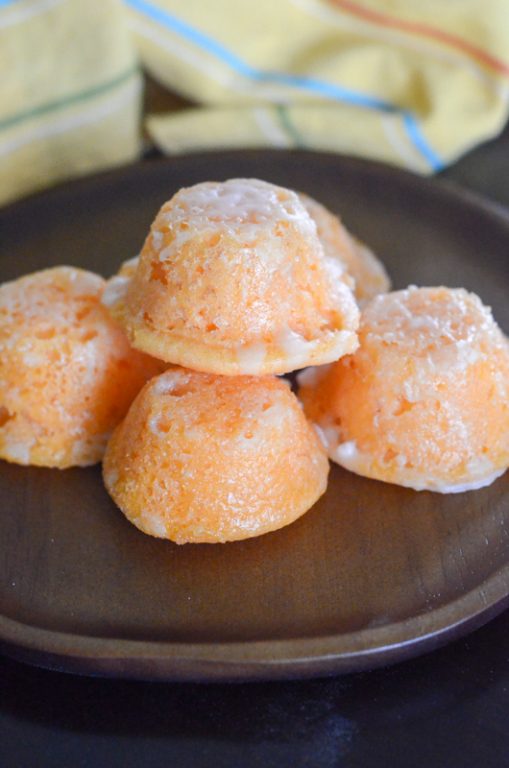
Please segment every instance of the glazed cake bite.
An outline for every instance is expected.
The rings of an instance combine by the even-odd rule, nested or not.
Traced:
[[[357,344],[358,310],[341,263],[325,255],[314,223],[295,192],[262,181],[250,179],[234,179],[224,182],[206,182],[178,191],[157,215],[132,275],[125,268],[110,282],[104,298],[105,303],[122,324],[135,347],[161,359],[201,371],[225,375],[283,373],[309,365],[330,362],[354,350]]]
[[[359,304],[363,306],[378,294],[388,292],[391,286],[390,279],[383,264],[367,246],[353,236],[342,223],[340,219],[319,202],[303,193],[298,193],[301,201],[316,224],[318,236],[322,244],[326,255],[339,261],[344,268],[346,276],[350,277],[350,283]]]
[[[162,364],[130,348],[123,331],[111,318],[99,301],[106,282],[96,274],[72,267],[55,267],[0,285],[0,457],[11,462],[61,468],[95,463],[101,460],[111,431],[124,416],[131,402],[148,378],[162,371]]]
[[[115,431],[108,445],[103,466],[103,475],[107,490],[128,519],[145,533],[177,542],[224,542],[248,538],[281,528],[303,515],[326,490],[328,461],[325,451],[287,383],[274,377],[220,377],[175,367],[151,380],[138,395],[124,420]]]
[[[426,489],[444,493],[465,491],[488,485],[509,467],[509,346],[488,308],[483,305],[478,297],[461,289],[411,287],[406,290],[378,296],[364,310],[359,331],[360,346],[355,353],[330,366],[310,369],[300,375],[300,395],[307,415],[318,427],[330,457],[345,468],[365,476],[421,490]]]

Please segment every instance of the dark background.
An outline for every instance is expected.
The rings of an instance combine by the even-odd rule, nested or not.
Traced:
[[[297,768],[304,767],[393,768],[487,768],[509,766],[509,650],[509,611],[480,630],[445,648],[415,660],[373,672],[311,681],[217,685],[147,683],[76,677],[32,668],[0,657],[0,768],[81,768],[180,767]],[[482,194],[499,204],[509,206],[509,129],[501,137],[477,149],[441,175]]]
[[[10,660],[0,660],[0,764],[3,768],[38,767],[93,768],[150,768],[162,766],[181,768],[305,768],[379,768],[385,766],[408,768],[489,768],[509,765],[509,737],[507,728],[509,673],[507,646],[509,616],[509,611],[468,638],[416,660],[373,672],[319,680],[270,683],[222,684],[147,683],[76,677],[23,666]]]

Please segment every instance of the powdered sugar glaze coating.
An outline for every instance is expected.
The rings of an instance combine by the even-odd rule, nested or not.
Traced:
[[[316,231],[313,221],[305,215],[296,193],[256,179],[232,179],[222,183],[205,182],[189,188],[182,189],[175,198],[170,213],[162,217],[171,227],[176,234],[169,250],[178,249],[196,233],[203,231],[218,223],[222,224],[229,235],[250,242],[256,241],[265,227],[291,223],[305,236],[314,235]],[[155,228],[152,232],[152,237],[164,236],[165,229],[163,225],[162,231]],[[188,226],[191,218],[193,227]]]
[[[247,538],[275,530],[292,522],[310,508],[326,488],[328,469],[326,454],[287,383],[272,377],[221,377],[175,368],[150,381],[136,399],[127,416],[111,438],[104,461],[104,478],[107,489],[126,517],[145,533],[177,542],[222,542]]]
[[[417,490],[427,489],[447,493],[474,489],[489,484],[509,467],[509,348],[488,307],[484,306],[478,297],[462,289],[412,288],[378,297],[368,305],[363,315],[359,332],[360,346],[356,353],[324,369],[313,369],[302,375],[300,393],[307,415],[317,424],[330,457],[346,468],[363,475],[411,487]]]
[[[362,307],[378,294],[388,292],[391,286],[390,279],[384,265],[366,245],[354,237],[346,228],[340,219],[319,202],[305,194],[299,192],[299,197],[304,206],[316,224],[318,236],[328,257],[336,260],[341,264],[345,271],[344,279],[351,285],[358,303]]]
[[[358,311],[341,263],[325,255],[317,234],[315,224],[294,192],[254,179],[234,179],[224,182],[207,182],[179,191],[160,211],[154,222],[133,275],[121,270],[119,278],[113,278],[116,295],[107,289],[105,297],[110,309],[123,323],[134,346],[162,359],[199,370],[226,375],[284,373],[309,364],[329,362],[355,349],[357,343]]]
[[[70,267],[58,267],[34,273],[0,286],[0,456],[12,462],[54,467],[82,466],[100,461],[112,430],[124,416],[131,402],[148,378],[162,371],[163,365],[131,348],[122,330],[110,317],[99,301],[106,281],[97,274]]]

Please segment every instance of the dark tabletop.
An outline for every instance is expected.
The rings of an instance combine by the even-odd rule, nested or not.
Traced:
[[[294,768],[373,767],[491,768],[509,765],[509,651],[509,611],[467,638],[418,659],[373,672],[319,680],[255,684],[215,685],[146,683],[77,677],[36,669],[0,657],[0,768],[85,768],[176,767]],[[509,129],[501,137],[475,150],[442,175],[477,192],[504,206],[509,206]]]

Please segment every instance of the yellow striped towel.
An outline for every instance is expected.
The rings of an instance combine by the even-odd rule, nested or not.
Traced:
[[[140,79],[136,56],[158,81],[195,102],[197,107],[169,115],[149,115],[145,124],[156,146],[168,153],[239,147],[300,147],[346,153],[379,159],[426,174],[439,169],[478,143],[499,133],[507,118],[509,97],[509,14],[506,0],[256,0],[72,0],[0,0],[0,204],[61,179],[135,159],[139,150]]]
[[[148,117],[148,131],[162,150],[170,153],[229,147],[301,147],[341,152],[379,159],[424,173],[440,169],[479,142],[499,133],[507,117],[509,93],[509,12],[506,0],[315,0],[214,0],[125,0],[130,10],[130,22],[144,65],[159,81],[204,106],[174,115]]]
[[[139,123],[141,78],[137,68],[135,52],[126,22],[126,10],[119,0],[0,0],[0,204],[59,180],[134,159],[139,151]]]

